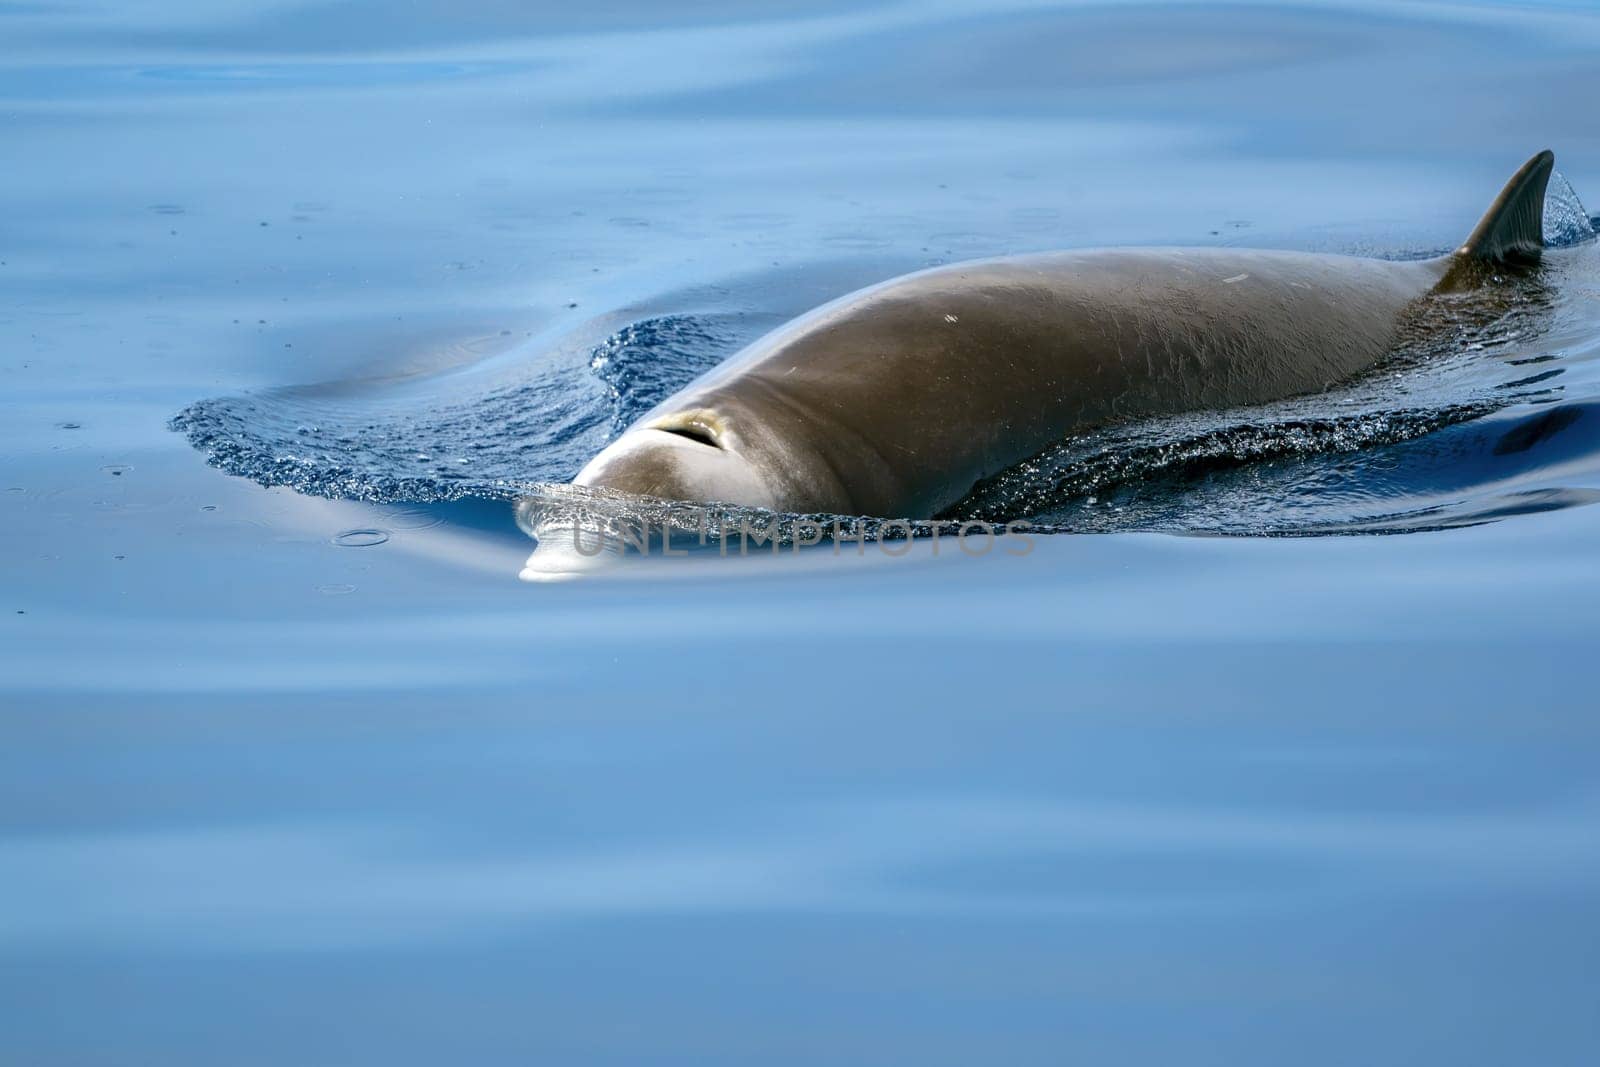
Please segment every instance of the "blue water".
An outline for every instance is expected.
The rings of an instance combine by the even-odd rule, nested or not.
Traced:
[[[1329,395],[1081,444],[987,500],[1059,525],[1023,555],[932,546],[640,561],[615,576],[548,586],[515,580],[529,547],[504,493],[567,475],[646,403],[776,323],[855,287],[940,261],[1110,244],[1222,244],[1414,257],[1459,243],[1510,171],[1543,146],[1590,210],[1600,207],[1600,14],[1588,4],[701,3],[168,2],[133,5],[0,4],[0,1063],[147,1063],[1581,1064],[1600,1058],[1600,725],[1592,690],[1600,567],[1600,248],[1568,232],[1526,302],[1428,354]]]

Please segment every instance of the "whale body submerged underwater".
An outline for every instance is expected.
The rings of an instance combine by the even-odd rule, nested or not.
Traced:
[[[965,497],[979,481],[1020,463],[1069,435],[1139,418],[1262,403],[1331,388],[1382,362],[1406,331],[1426,324],[1430,298],[1479,290],[1502,273],[1531,270],[1541,259],[1543,204],[1555,157],[1544,150],[1516,171],[1465,242],[1450,254],[1414,262],[1280,251],[1200,248],[1103,249],[1027,255],[953,264],[906,275],[844,296],[769,333],[649,411],[580,470],[572,484],[663,500],[754,507],[779,513],[933,517]],[[553,577],[565,566],[535,550],[522,577]]]

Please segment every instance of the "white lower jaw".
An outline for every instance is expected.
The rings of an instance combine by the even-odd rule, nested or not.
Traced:
[[[534,534],[538,544],[518,575],[521,580],[531,582],[552,582],[568,580],[613,570],[623,563],[623,546],[620,538],[603,536],[599,531],[588,531],[564,523],[538,527]]]

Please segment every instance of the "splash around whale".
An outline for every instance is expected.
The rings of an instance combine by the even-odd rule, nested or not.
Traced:
[[[1100,249],[1019,256],[954,264],[896,278],[842,297],[764,336],[646,413],[579,471],[573,485],[642,500],[736,507],[776,514],[939,517],[983,482],[1073,435],[1144,418],[1259,404],[1332,388],[1380,364],[1407,338],[1432,329],[1440,306],[1494,296],[1503,275],[1533,273],[1541,262],[1543,202],[1555,157],[1544,150],[1514,173],[1465,242],[1450,254],[1412,262],[1280,251],[1198,248]],[[541,581],[593,569],[601,556],[574,554],[571,539],[538,518],[538,507],[518,506],[525,527],[540,541],[521,577]]]

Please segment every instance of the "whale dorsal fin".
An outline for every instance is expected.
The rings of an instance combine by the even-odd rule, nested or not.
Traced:
[[[1546,188],[1553,169],[1554,155],[1546,149],[1532,157],[1512,176],[1465,242],[1455,253],[1457,259],[1492,264],[1529,265],[1539,261],[1543,248],[1542,218]]]

